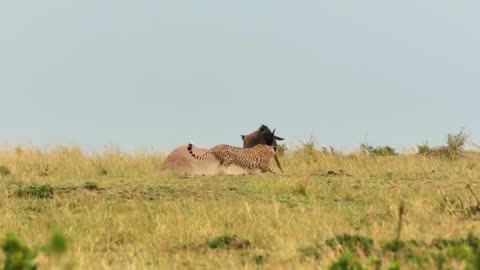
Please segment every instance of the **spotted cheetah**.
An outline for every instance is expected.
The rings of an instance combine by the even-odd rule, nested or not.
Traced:
[[[187,148],[190,154],[195,158],[199,160],[205,160],[209,155],[213,155],[223,166],[227,167],[233,164],[237,165],[245,169],[250,169],[259,168],[263,173],[267,172],[276,173],[268,165],[270,158],[274,157],[280,170],[282,169],[279,164],[276,154],[276,147],[260,144],[250,148],[242,148],[224,144],[222,144],[215,146],[209,150],[202,156],[198,156],[192,152],[192,146],[191,142]]]

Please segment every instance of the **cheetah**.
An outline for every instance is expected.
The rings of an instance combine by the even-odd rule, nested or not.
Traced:
[[[275,171],[271,169],[268,165],[270,158],[274,157],[278,167],[283,172],[276,155],[276,147],[272,146],[264,145],[259,144],[251,148],[242,148],[224,144],[222,144],[215,146],[209,150],[202,156],[198,156],[192,152],[192,146],[191,142],[187,148],[190,154],[195,158],[199,160],[205,160],[209,155],[213,155],[223,166],[227,167],[233,164],[237,165],[245,169],[250,169],[259,168],[263,173],[270,172],[275,174]]]

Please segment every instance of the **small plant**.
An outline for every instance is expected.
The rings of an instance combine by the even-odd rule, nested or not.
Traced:
[[[352,252],[356,252],[358,250],[362,252],[366,255],[369,255],[373,249],[373,240],[369,238],[359,235],[341,234],[343,235],[338,235],[334,238],[326,240],[325,243],[328,246],[332,248],[341,248],[346,251]]]
[[[403,217],[405,213],[405,205],[404,201],[402,201],[399,206],[398,217],[397,232],[396,236],[396,240],[399,241],[400,239],[403,222]]]
[[[372,269],[379,270],[380,270],[382,265],[382,260],[374,256],[375,257],[370,257],[369,260],[370,264],[375,268]]]
[[[469,246],[473,248],[476,252],[479,252],[480,250],[480,240],[476,235],[471,232],[469,232],[466,239]]]
[[[0,166],[0,176],[7,176],[11,174],[11,173],[8,167],[1,165]]]
[[[267,258],[263,255],[254,255],[253,258],[255,262],[256,265],[263,265],[266,259]]]
[[[287,207],[292,208],[297,206],[300,204],[297,201],[287,196],[283,196],[279,198],[278,201],[285,204]]]
[[[320,259],[320,253],[317,246],[306,246],[308,247],[303,247],[298,249],[299,253],[301,254],[302,258],[309,258],[316,259],[314,260]]]
[[[451,160],[460,158],[463,154],[465,144],[466,144],[468,139],[468,135],[462,130],[457,134],[447,134],[447,144],[444,146],[435,147],[431,147],[426,143],[418,146],[418,154],[426,156],[434,157],[438,157],[445,158]]]
[[[428,144],[429,143],[425,143],[417,146],[418,152],[418,154],[428,156],[426,155],[431,155],[431,154],[433,150]]]
[[[438,238],[434,238],[431,243],[431,247],[441,250],[451,247],[456,247],[461,246],[465,244],[465,239],[452,239]]]
[[[446,257],[442,254],[438,252],[434,253],[433,252],[432,257],[434,262],[437,269],[443,269],[444,264],[448,261],[447,260]]]
[[[67,251],[68,247],[68,242],[66,236],[60,231],[55,231],[50,235],[50,239],[48,244],[44,247],[44,252],[45,250],[48,254],[52,254],[58,256],[63,254]]]
[[[448,134],[447,137],[447,147],[452,150],[457,151],[463,151],[463,148],[466,143],[468,139],[468,135],[465,133],[463,129],[457,134]]]
[[[472,189],[470,185],[465,186],[473,197],[475,201],[475,203],[468,205],[466,202],[466,198],[462,198],[458,195],[457,199],[448,197],[447,195],[443,195],[443,199],[440,203],[440,210],[445,211],[449,214],[457,214],[461,215],[465,218],[479,218],[480,214],[480,201],[475,193]]]
[[[384,251],[388,251],[396,253],[402,250],[406,245],[404,241],[396,239],[392,240],[386,241],[382,244],[382,248]]]
[[[208,248],[215,249],[219,248],[230,249],[245,249],[251,246],[250,240],[240,239],[235,235],[230,235],[226,234],[226,235],[219,236],[210,240],[208,240],[206,244]]]
[[[401,237],[401,233],[403,222],[403,217],[405,213],[405,202],[401,201],[399,206],[398,215],[398,219],[397,226],[396,235],[395,239],[388,241],[384,242],[382,245],[382,249],[386,251],[390,251],[396,253],[403,249],[406,245],[405,242],[400,239]]]
[[[299,183],[293,187],[292,193],[296,195],[300,195],[308,198],[307,187],[306,183]]]
[[[480,213],[480,201],[473,190],[472,189],[470,185],[468,185],[466,186],[474,198],[476,203],[475,205],[471,206],[468,208],[469,212],[471,215]]]
[[[350,177],[354,176],[348,173],[343,170],[339,169],[341,170],[336,171],[332,170],[328,170],[328,171],[322,174],[318,173],[313,173],[312,175],[320,176],[321,177],[338,176],[345,176]]]
[[[37,257],[37,252],[31,250],[30,248],[20,241],[14,233],[8,233],[5,239],[2,244],[2,249],[5,255],[4,268],[6,270],[33,270],[37,269],[37,264],[35,261],[36,255]]]
[[[303,142],[301,147],[297,148],[294,153],[294,155],[297,155],[304,159],[307,164],[315,163],[318,161],[317,154],[318,150],[316,149],[314,140],[310,139],[309,141],[305,142]]]
[[[84,189],[85,187],[85,189],[93,191],[94,190],[100,190],[100,188],[97,183],[93,182],[85,182],[83,186]]]
[[[458,246],[453,246],[447,249],[446,250],[446,255],[450,258],[459,261],[467,261],[471,258],[472,258],[475,252],[474,252],[472,248],[467,245],[462,245]]]
[[[309,155],[313,155],[316,150],[315,149],[315,141],[314,143],[313,139],[308,140],[310,141],[304,142],[302,143],[302,147],[300,149],[304,151],[305,154]]]
[[[344,252],[338,260],[333,262],[328,269],[333,270],[360,270],[365,269],[363,265],[354,257],[352,253],[348,252]]]
[[[431,247],[442,250],[443,249],[454,247],[460,247],[464,245],[465,245],[471,248],[475,251],[480,251],[480,239],[471,232],[469,232],[466,238],[451,239],[439,238],[435,238],[431,243]]]
[[[398,270],[402,269],[400,267],[400,263],[397,261],[395,261],[393,262],[389,265],[387,269],[390,270]]]
[[[108,171],[103,167],[97,167],[96,170],[97,175],[100,176],[106,176],[108,175]]]
[[[38,266],[37,262],[35,262],[36,257],[42,252],[47,255],[54,255],[57,259],[66,252],[68,248],[68,243],[65,236],[60,231],[56,231],[51,234],[49,242],[44,247],[36,249],[29,248],[28,246],[20,241],[14,233],[7,233],[6,237],[1,245],[4,255],[5,260],[3,269],[8,270],[36,270]],[[66,269],[72,268],[72,263],[66,265]]]
[[[366,144],[361,144],[360,147],[362,153],[367,154],[373,156],[393,156],[398,155],[393,147],[387,146],[389,145],[384,146],[380,146],[376,147]]]
[[[52,169],[48,164],[39,169],[38,174],[39,176],[43,176],[43,177],[52,175],[54,173],[55,169]]]
[[[14,193],[19,197],[34,197],[40,199],[52,198],[54,194],[54,190],[53,187],[47,184],[48,185],[35,186],[37,185],[30,186],[25,188],[21,188]]]

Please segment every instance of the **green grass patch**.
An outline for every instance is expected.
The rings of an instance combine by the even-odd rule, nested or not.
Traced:
[[[48,199],[53,198],[54,194],[54,189],[51,185],[45,184],[47,185],[38,185],[40,186],[34,185],[18,189],[15,193],[16,196],[21,197],[25,197],[43,199]]]

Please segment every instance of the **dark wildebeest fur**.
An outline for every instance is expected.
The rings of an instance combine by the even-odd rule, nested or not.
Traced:
[[[265,125],[261,125],[259,129],[247,135],[241,135],[241,137],[243,141],[243,147],[245,148],[249,148],[254,146],[258,144],[264,144],[272,146],[276,146],[277,144],[277,140],[280,141],[285,139],[280,137],[279,137],[274,134],[275,133],[275,129],[274,128],[273,132],[266,126]]]

